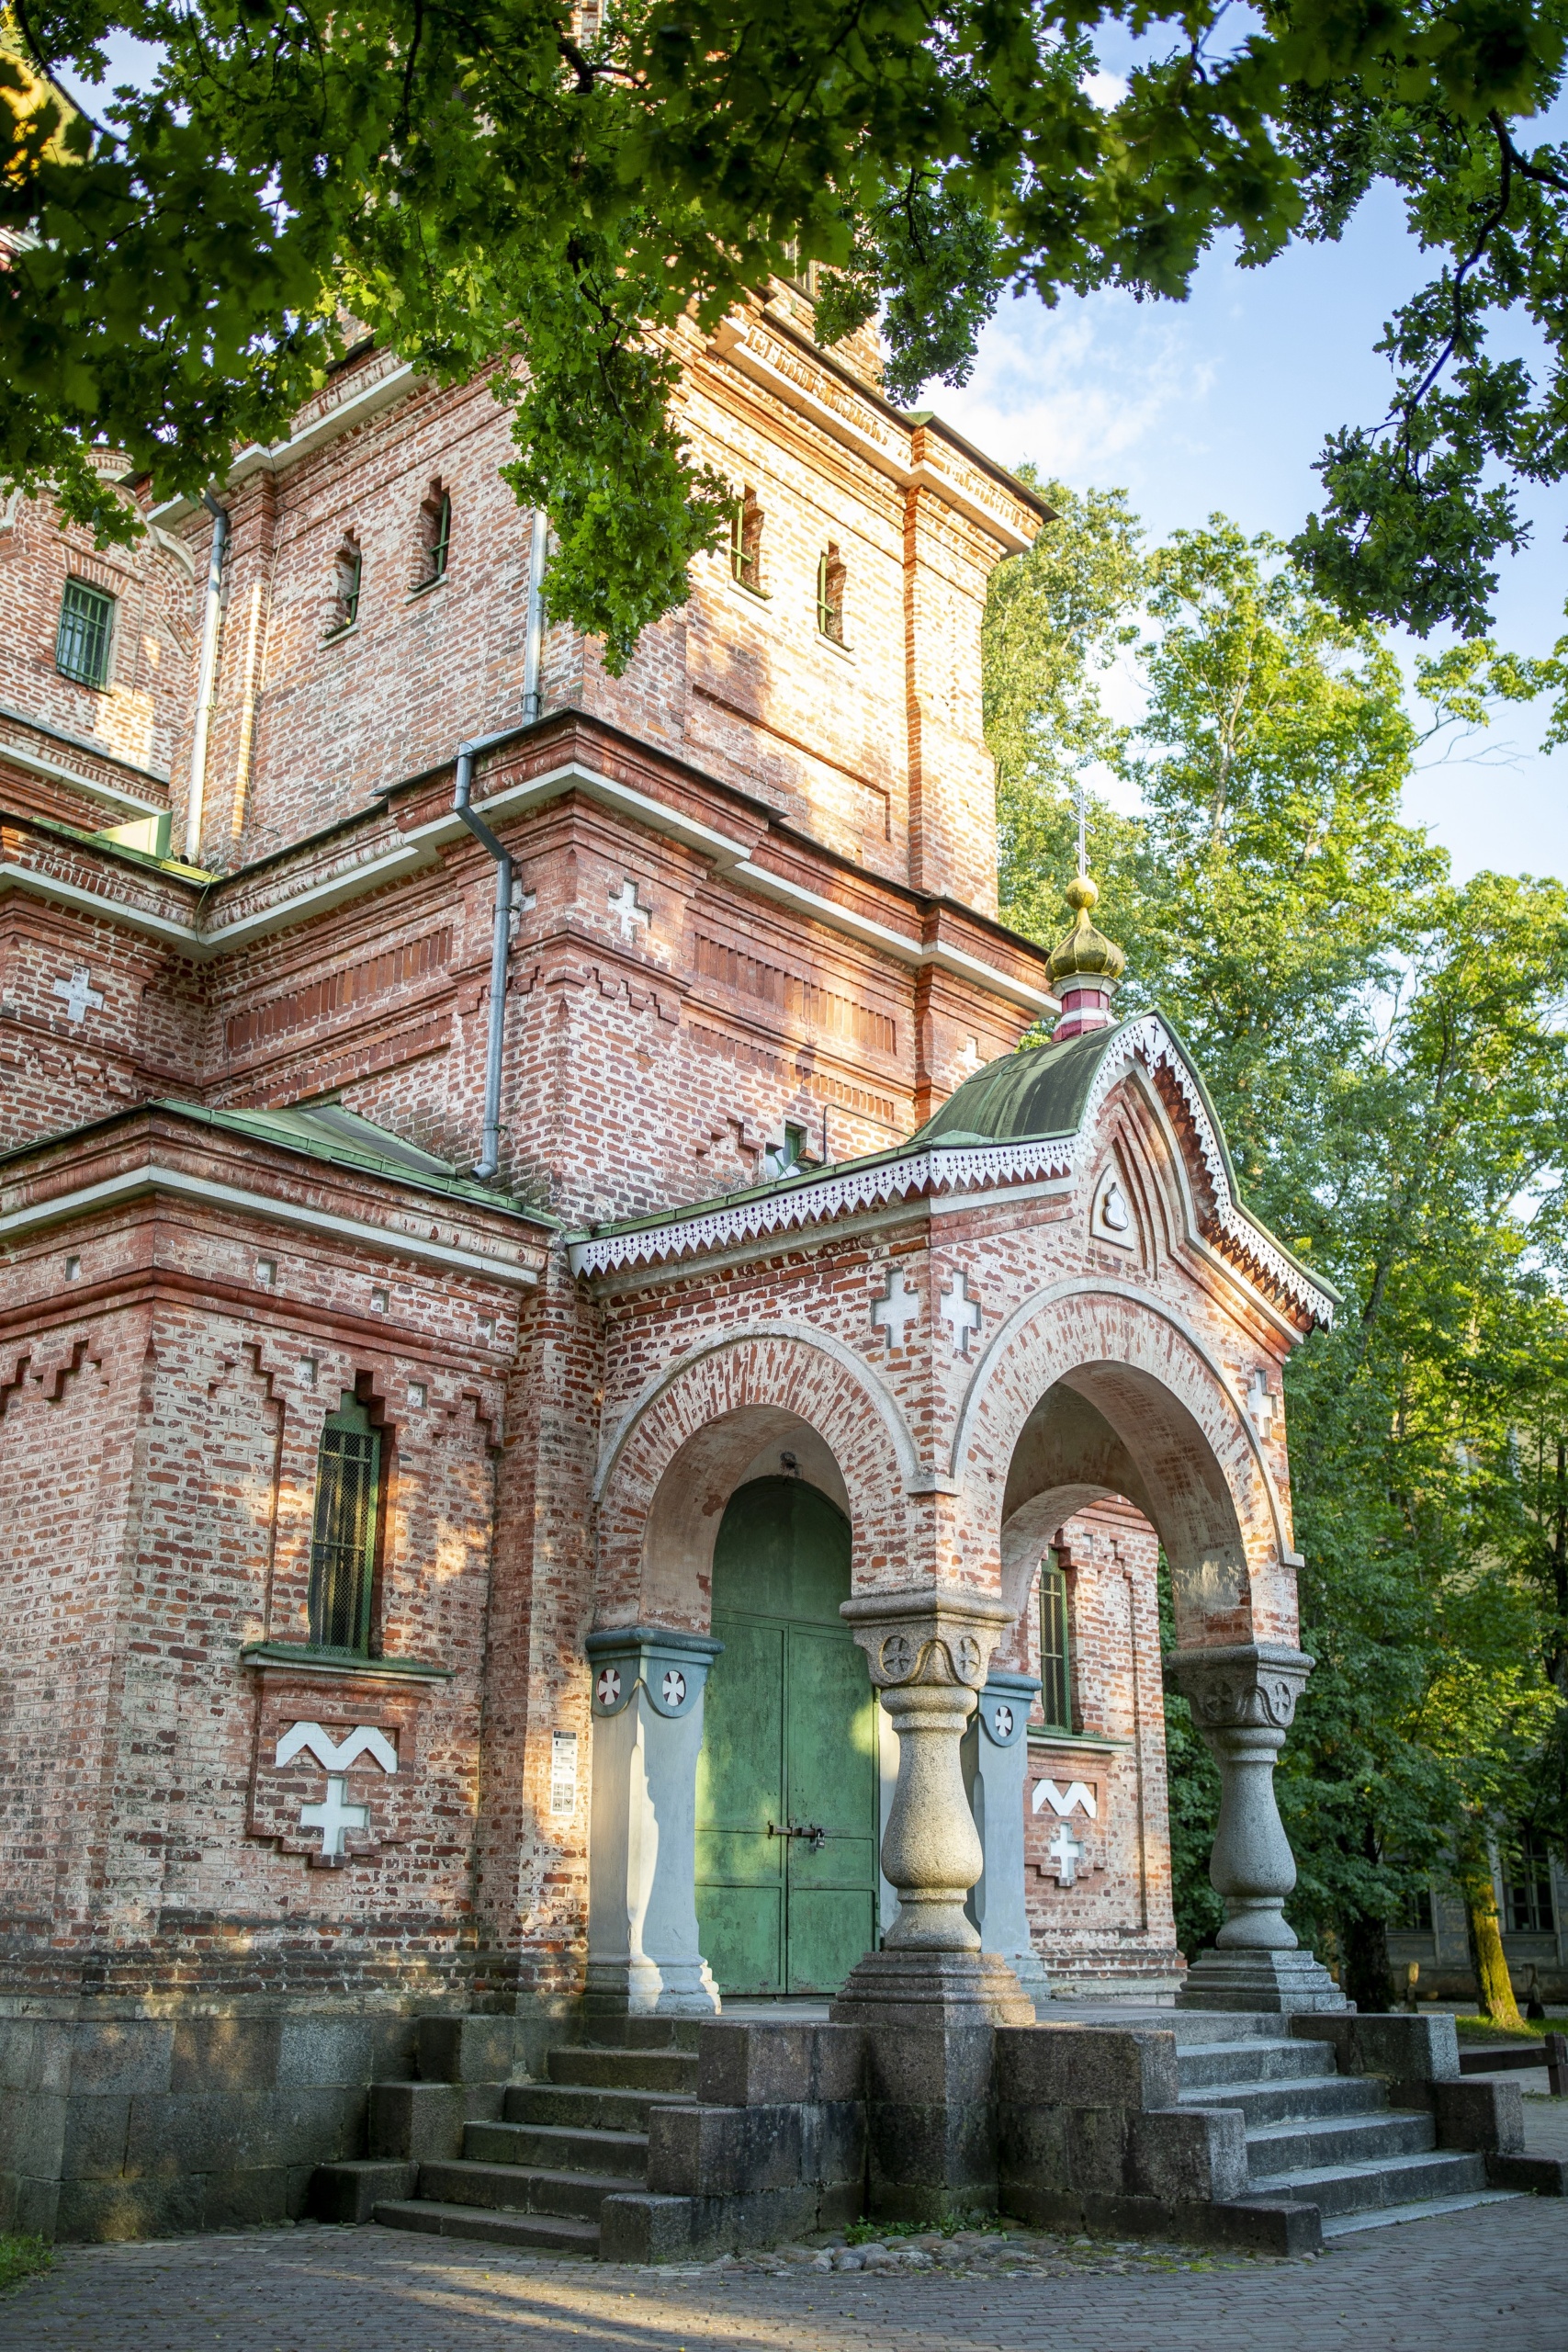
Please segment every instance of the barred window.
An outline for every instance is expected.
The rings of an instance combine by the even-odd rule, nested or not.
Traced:
[[[761,593],[761,548],[763,525],[763,513],[754,490],[747,486],[732,513],[731,530],[731,561],[733,576],[737,582],[758,594]]]
[[[846,568],[835,545],[829,544],[819,559],[818,572],[818,625],[820,633],[840,647],[845,643],[844,605],[845,598]]]
[[[1066,1731],[1073,1729],[1070,1660],[1069,1605],[1066,1577],[1054,1552],[1046,1555],[1040,1572],[1040,1667],[1043,1719],[1049,1728]]]
[[[57,668],[64,676],[97,689],[104,686],[107,678],[115,598],[78,579],[70,576],[65,582],[56,645]]]
[[[450,547],[452,510],[450,494],[438,479],[433,481],[421,508],[421,539],[420,562],[415,582],[416,588],[432,585],[446,577]]]
[[[341,633],[356,624],[360,609],[363,561],[362,551],[355,537],[350,532],[340,545],[334,566],[334,599],[327,635]]]
[[[319,1647],[368,1655],[373,1577],[378,1513],[381,1440],[364,1408],[345,1391],[337,1412],[327,1418],[320,1445],[312,1538],[310,1597],[310,1639]]]
[[[1506,1893],[1506,1919],[1509,1931],[1517,1933],[1554,1934],[1556,1926],[1551,1864],[1548,1849],[1533,1830],[1526,1829],[1521,1836],[1517,1854],[1508,1864]]]

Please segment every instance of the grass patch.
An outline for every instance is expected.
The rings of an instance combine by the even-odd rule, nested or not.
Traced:
[[[1540,2040],[1547,2031],[1568,2030],[1568,2013],[1552,2013],[1545,2019],[1513,2028],[1475,2014],[1455,2016],[1454,2021],[1459,2037],[1471,2040]]]
[[[52,2264],[52,2251],[46,2242],[39,2236],[0,2233],[0,2289],[13,2285],[30,2276],[48,2269]]]
[[[949,2211],[938,2220],[930,2222],[908,2220],[881,2222],[861,2221],[850,2224],[844,2232],[845,2242],[852,2245],[886,2243],[889,2240],[939,2233],[949,2238],[961,2230],[1006,2236],[1011,2225],[992,2213]]]

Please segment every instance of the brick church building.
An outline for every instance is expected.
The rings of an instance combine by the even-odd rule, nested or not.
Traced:
[[[1278,1748],[1301,1678],[1280,1366],[1332,1300],[1244,1209],[1200,1074],[1161,1019],[1115,1014],[1120,962],[1080,886],[1051,957],[998,922],[993,774],[981,734],[980,627],[989,573],[1051,524],[1039,497],[934,418],[888,404],[869,339],[819,350],[805,295],[788,288],[683,351],[682,429],[736,489],[736,530],[619,679],[539,605],[546,532],[501,483],[507,424],[484,385],[442,390],[369,344],[351,351],[281,446],[244,448],[206,502],[150,506],[134,548],[98,551],[38,503],[0,505],[0,2221],[89,2238],[299,2212],[318,2166],[369,2160],[376,2084],[523,2077],[594,2019],[689,2019],[840,2000],[869,1954],[984,1949],[1006,2018],[1119,1996],[1168,2004],[1185,1979],[1171,1914],[1162,1676]],[[1235,1944],[1292,1962],[1278,1865],[1231,1860]],[[939,1865],[905,1832],[937,1751],[969,1808]],[[1156,1566],[1164,1545],[1178,1648],[1162,1665]]]

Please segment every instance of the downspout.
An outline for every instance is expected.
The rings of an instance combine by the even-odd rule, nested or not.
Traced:
[[[221,575],[230,533],[230,515],[209,490],[203,492],[203,503],[213,517],[194,722],[185,844],[185,862],[194,865],[199,862],[209,718],[213,700],[221,603]]]
[[[542,687],[541,681],[544,622],[543,583],[548,548],[548,518],[544,509],[533,511],[530,543],[524,671],[523,718],[525,723],[540,718],[542,710]]]
[[[512,903],[512,858],[492,831],[469,806],[476,754],[496,737],[466,742],[457,751],[454,808],[470,832],[496,861],[497,873],[486,1062],[481,1155],[472,1172],[480,1182],[490,1182],[498,1173],[501,1133],[500,1110]]]

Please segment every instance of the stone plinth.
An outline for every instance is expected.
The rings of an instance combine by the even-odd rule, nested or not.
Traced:
[[[1182,2007],[1277,2012],[1327,2012],[1348,2006],[1325,1968],[1297,1947],[1297,1939],[1283,1917],[1283,1904],[1296,1882],[1295,1865],[1279,1813],[1272,1773],[1314,1659],[1283,1645],[1258,1644],[1176,1652],[1167,1661],[1167,1680],[1188,1700],[1196,1725],[1220,1767],[1221,1805],[1210,1870],[1211,1882],[1224,1900],[1227,1913],[1213,1951],[1199,1955],[1177,1997]]]

